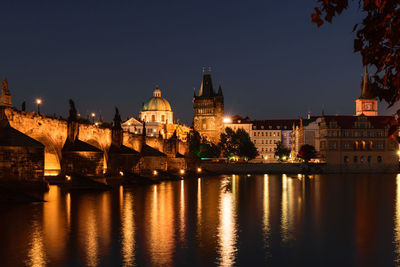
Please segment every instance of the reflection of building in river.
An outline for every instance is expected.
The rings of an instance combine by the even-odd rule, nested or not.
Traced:
[[[230,179],[228,178],[222,181],[220,192],[220,199],[218,236],[218,250],[219,258],[218,258],[220,266],[232,266],[235,262],[235,254],[237,250],[236,241],[237,243],[237,236],[236,213],[236,199],[238,191],[237,190],[238,178],[235,176]],[[231,191],[225,188],[229,186],[229,183],[231,183]]]
[[[150,209],[145,211],[146,220],[148,223],[149,230],[146,236],[147,240],[146,241],[150,255],[150,265],[155,266],[172,266],[172,258],[174,250],[174,240],[175,236],[174,229],[174,220],[175,216],[174,209],[174,193],[171,183],[163,183],[158,185],[153,186],[154,190],[153,195],[148,195],[150,199],[146,199],[148,203],[153,203],[150,205]]]
[[[133,204],[134,206],[132,194],[131,192],[127,192],[122,195],[123,199],[123,202],[121,206],[121,241],[123,262],[124,266],[135,266],[135,226]]]

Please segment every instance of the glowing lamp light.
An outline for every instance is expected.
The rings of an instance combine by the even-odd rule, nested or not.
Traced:
[[[398,149],[397,154],[400,158],[400,150],[399,151]]]
[[[223,119],[223,123],[232,123],[232,119],[230,117],[226,117]]]
[[[202,170],[199,166],[197,169],[197,173],[201,173],[202,171]]]
[[[154,170],[153,173],[154,176],[157,176],[158,175],[158,171],[156,170]]]
[[[119,172],[120,176],[124,176],[124,173],[121,171]]]
[[[67,181],[71,181],[71,176],[69,175],[65,175]]]
[[[129,127],[131,124],[129,121],[128,123]]]
[[[283,160],[285,161],[287,158],[286,156],[283,156],[282,159]]]
[[[181,169],[180,172],[181,175],[184,175],[185,174],[185,170],[183,169]]]
[[[42,102],[42,100],[40,99],[36,99],[36,102],[39,106]]]
[[[95,113],[91,113],[91,117],[95,117],[97,115]]]

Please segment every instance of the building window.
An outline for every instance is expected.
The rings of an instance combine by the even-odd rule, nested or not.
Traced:
[[[155,122],[155,115],[152,115],[151,118],[152,122]]]
[[[363,141],[361,143],[361,149],[364,150],[366,149],[366,143],[367,142]]]
[[[162,122],[166,121],[165,120],[165,115],[162,115],[161,118]]]
[[[272,132],[271,133],[270,131],[269,136],[272,136]]]
[[[381,156],[377,156],[377,162],[380,163],[382,162],[382,157]]]
[[[355,155],[353,159],[354,163],[357,163],[358,161],[358,157],[356,156]]]
[[[369,165],[371,162],[371,158],[372,160],[371,156],[368,156],[367,161]]]
[[[278,131],[277,134],[278,138],[280,135],[280,133]]]
[[[349,160],[348,156],[344,156],[344,164],[346,164],[350,161]]]
[[[264,136],[264,132],[262,132],[262,136]]]
[[[350,144],[348,143],[344,143],[344,149],[349,150],[350,148]]]
[[[372,150],[373,148],[373,141],[369,141],[369,149]]]
[[[354,150],[358,150],[359,148],[359,143],[360,142],[356,141],[354,143]]]
[[[272,144],[272,140],[269,140],[269,144]]]
[[[365,162],[365,158],[366,157],[362,156],[360,158],[360,163],[364,163]]]
[[[256,136],[256,132],[254,132],[254,136]]]

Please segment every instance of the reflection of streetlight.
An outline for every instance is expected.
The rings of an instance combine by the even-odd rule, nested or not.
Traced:
[[[91,115],[93,123],[94,123],[94,121],[96,114],[92,112]]]
[[[36,99],[36,101],[38,113],[40,116],[40,105],[42,102],[42,100],[40,99]]]

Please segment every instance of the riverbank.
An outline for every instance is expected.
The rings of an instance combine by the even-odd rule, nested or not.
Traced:
[[[243,162],[239,163],[226,163],[202,162],[201,165],[202,169],[217,174],[266,174],[264,173],[273,174],[281,174],[287,173],[295,174],[305,172],[305,164],[299,163],[247,163]],[[399,173],[399,167],[391,164],[382,164],[378,166],[371,166],[367,164],[331,165],[333,164],[319,163],[313,163],[308,165],[307,172],[312,174],[325,173]]]

